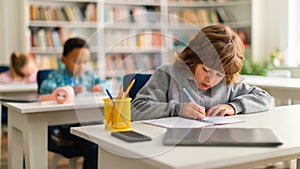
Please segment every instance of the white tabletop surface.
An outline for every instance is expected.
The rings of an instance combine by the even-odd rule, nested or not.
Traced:
[[[58,104],[54,101],[38,102],[26,103],[22,103],[4,102],[3,105],[17,112],[22,113],[32,113],[39,112],[54,111],[67,110],[71,110],[75,108],[82,109],[94,107],[96,107],[95,104],[99,107],[103,107],[103,98],[105,98],[108,96],[98,93],[100,94],[95,94],[87,96],[76,96],[73,102],[62,104]]]
[[[102,148],[110,153],[132,158],[147,159],[142,161],[158,168],[173,169],[181,169],[185,168],[194,169],[201,167],[202,168],[224,168],[231,166],[247,167],[254,166],[250,163],[261,164],[265,164],[276,161],[281,160],[299,157],[300,151],[300,136],[298,132],[300,125],[299,121],[300,117],[300,105],[296,105],[292,106],[279,107],[267,112],[236,116],[234,116],[245,120],[245,122],[241,123],[226,125],[221,125],[216,127],[261,127],[272,128],[275,133],[283,143],[283,145],[276,147],[219,147],[189,147],[177,146],[179,147],[165,146],[162,143],[162,137],[166,130],[166,129],[137,122],[132,123],[132,127],[134,130],[150,136],[153,140],[149,142],[131,143],[127,143],[111,136],[110,137],[110,132],[105,132],[103,125],[80,127],[72,128],[71,133],[96,143]]]
[[[33,91],[37,91],[38,86],[37,83],[12,83],[8,84],[0,84],[0,93],[12,92],[16,93],[18,92]]]
[[[249,83],[247,84],[254,85],[264,87],[271,87],[286,88],[294,90],[295,89],[300,90],[300,78],[292,78],[276,77],[258,76],[246,75],[242,75],[243,79],[244,77],[244,82]]]

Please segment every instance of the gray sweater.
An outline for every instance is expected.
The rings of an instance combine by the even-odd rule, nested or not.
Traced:
[[[217,85],[205,91],[199,90],[196,85],[193,74],[184,62],[178,59],[173,63],[161,66],[154,72],[149,80],[143,88],[139,92],[136,97],[132,102],[132,121],[139,120],[160,118],[174,116],[181,116],[182,107],[185,102],[190,102],[189,98],[185,94],[182,89],[185,88],[199,105],[204,106],[206,111],[211,107],[217,104],[229,104],[234,107],[236,114],[241,113],[249,113],[270,110],[272,103],[272,97],[265,91],[257,87],[248,85],[243,83],[226,86],[225,78]]]

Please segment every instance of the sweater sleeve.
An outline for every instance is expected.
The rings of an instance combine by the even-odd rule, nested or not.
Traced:
[[[168,94],[170,83],[170,76],[167,72],[160,70],[156,70],[153,74],[149,80],[145,85],[139,92],[136,97],[132,102],[132,119],[133,121],[137,120],[152,119],[173,116],[178,116],[182,105],[174,100],[168,100]]]
[[[270,109],[272,105],[272,97],[264,90],[260,88],[243,83],[235,85],[231,88],[231,90],[229,104],[233,106],[236,112],[236,114],[241,113],[251,113],[256,112],[265,111]]]

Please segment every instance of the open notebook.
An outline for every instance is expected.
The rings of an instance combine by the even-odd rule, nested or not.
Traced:
[[[196,128],[214,125],[218,125],[234,123],[243,122],[244,120],[236,118],[237,117],[231,116],[226,116],[224,117],[216,116],[214,117],[207,117],[201,120],[190,119],[179,117],[170,117],[157,119],[145,120],[141,121],[144,123],[158,126],[168,128]]]
[[[173,145],[196,146],[242,146],[269,147],[278,146],[282,144],[282,143],[277,137],[271,129],[267,128],[168,128],[164,136],[163,141],[164,145]]]

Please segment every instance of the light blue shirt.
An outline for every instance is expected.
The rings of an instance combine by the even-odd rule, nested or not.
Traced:
[[[73,74],[63,67],[62,69],[55,70],[49,73],[48,78],[43,81],[40,87],[40,94],[49,94],[53,92],[56,88],[66,86],[74,86],[72,85],[85,86],[87,90],[87,91],[91,91],[93,85],[100,85],[101,82],[99,77],[98,77],[91,71],[87,71],[82,74],[83,75],[77,76],[73,76]],[[68,79],[72,79],[73,80],[68,80]]]

